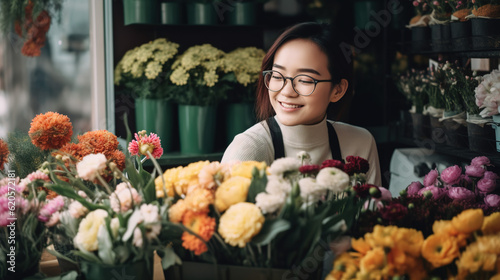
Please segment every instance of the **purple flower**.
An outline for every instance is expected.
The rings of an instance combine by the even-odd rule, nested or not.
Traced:
[[[496,180],[489,179],[485,178],[483,178],[479,180],[477,184],[477,187],[481,193],[490,193],[494,191],[496,187]]]
[[[452,199],[458,201],[470,201],[475,199],[475,195],[474,192],[462,187],[453,187],[448,190],[448,196]]]
[[[437,170],[435,168],[433,171],[432,169],[429,173],[425,175],[424,180],[424,186],[427,187],[433,185],[435,185],[437,179],[439,174]]]
[[[473,160],[472,158],[471,165],[477,166],[481,166],[480,167],[487,165],[490,165],[490,160],[485,156],[480,156],[479,157],[475,157]]]
[[[455,184],[459,181],[462,171],[461,167],[457,166],[459,165],[455,165],[447,168],[441,172],[441,178],[445,183],[450,184]]]
[[[423,186],[420,182],[416,181],[414,182],[412,182],[407,188],[407,194],[410,196],[417,194],[419,191],[419,190],[423,188]]]
[[[418,193],[420,195],[424,196],[424,193],[427,191],[431,191],[433,200],[437,200],[443,197],[446,193],[447,192],[446,189],[442,188],[436,187],[432,185],[432,186],[425,187],[419,190]]]
[[[489,194],[484,198],[485,204],[489,206],[490,207],[500,207],[500,195],[493,194]]]
[[[470,165],[465,167],[465,174],[468,176],[481,178],[484,174],[486,170],[482,167],[477,165]]]
[[[500,176],[499,176],[495,173],[491,171],[486,171],[483,178],[487,179],[496,180],[500,178]]]

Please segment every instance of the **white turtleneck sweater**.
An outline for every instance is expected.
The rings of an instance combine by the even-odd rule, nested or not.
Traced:
[[[295,157],[298,152],[305,151],[311,156],[311,164],[316,164],[320,165],[324,160],[332,159],[329,142],[328,130],[325,117],[325,119],[316,125],[307,125],[287,126],[282,124],[276,119],[282,133],[286,157]],[[369,183],[381,186],[381,180],[379,158],[375,140],[369,131],[363,128],[340,122],[335,122],[327,120],[333,124],[338,137],[342,158],[345,160],[347,156],[358,156],[368,160],[370,167],[367,177]],[[256,124],[242,133],[235,136],[234,140],[227,148],[222,158],[221,162],[227,162],[235,160],[246,161],[246,160],[265,161],[269,166],[274,160],[274,149],[269,128],[266,122],[263,121]]]

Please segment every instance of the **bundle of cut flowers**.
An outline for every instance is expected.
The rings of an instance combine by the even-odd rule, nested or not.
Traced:
[[[373,196],[380,196],[383,189],[367,183],[365,174],[370,167],[365,159],[353,156],[346,157],[347,163],[334,160],[326,160],[321,166],[308,164],[309,155],[302,151],[296,159],[291,157],[278,159],[268,168],[263,162],[247,161],[223,164],[218,162],[200,161],[181,167],[166,170],[164,174],[156,179],[158,196],[165,194],[174,198],[175,202],[169,210],[169,219],[184,229],[181,240],[177,241],[177,251],[181,259],[258,267],[289,268],[301,265],[308,256],[318,256],[321,250],[328,250],[328,243],[346,232],[356,220],[364,202]],[[166,192],[162,190],[162,178],[165,182]]]
[[[483,109],[479,114],[484,118],[499,114],[498,107],[498,100],[500,100],[500,70],[494,70],[490,73],[485,75],[481,78],[481,82],[475,89],[476,105],[481,109]]]
[[[430,171],[424,178],[423,182],[413,182],[402,192],[400,197],[396,197],[389,200],[380,200],[373,204],[373,208],[362,213],[358,225],[351,234],[358,237],[370,231],[377,225],[392,225],[420,230],[426,237],[432,233],[432,225],[435,220],[449,219],[466,209],[476,208],[483,210],[486,215],[500,211],[500,197],[497,186],[497,181],[500,177],[495,173],[487,169],[492,165],[487,157],[481,156],[473,159],[470,164],[465,166],[465,171],[458,165],[448,167],[440,172],[435,169]]]
[[[499,262],[500,258],[500,213],[496,212],[486,216],[481,209],[467,209],[447,220],[437,220],[432,223],[432,234],[426,237],[418,230],[397,226],[386,226],[378,225],[370,232],[358,239],[351,239],[352,251],[343,253],[335,260],[333,269],[327,277],[326,280],[341,279],[398,279],[402,278],[417,279],[498,279],[500,272]]]

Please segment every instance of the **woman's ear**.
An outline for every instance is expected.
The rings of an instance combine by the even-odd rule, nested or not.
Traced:
[[[332,90],[331,99],[330,97],[330,102],[336,102],[340,100],[344,95],[346,92],[348,88],[348,82],[346,79],[342,79],[337,85],[336,84]]]

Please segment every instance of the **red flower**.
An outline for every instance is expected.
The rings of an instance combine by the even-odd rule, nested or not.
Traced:
[[[325,160],[322,164],[320,168],[322,169],[328,167],[333,167],[338,168],[342,170],[344,169],[344,163],[338,160],[335,160],[331,159],[329,160]]]
[[[356,156],[348,156],[346,159],[347,163],[344,166],[344,170],[347,174],[352,175],[356,173],[364,173],[368,172],[369,168],[369,164],[367,160],[363,158]]]
[[[365,198],[369,196],[370,194],[370,189],[372,188],[376,188],[374,189],[378,190],[378,187],[374,185],[370,184],[365,184],[361,185],[357,185],[352,188],[355,190],[358,197]],[[378,193],[379,198],[381,194],[379,190]]]
[[[320,166],[318,165],[304,165],[299,168],[299,171],[304,174],[317,174],[319,171],[320,170]]]
[[[380,210],[381,217],[386,220],[391,221],[395,221],[400,220],[406,216],[408,212],[408,209],[403,205],[399,203],[393,203],[386,206]]]

